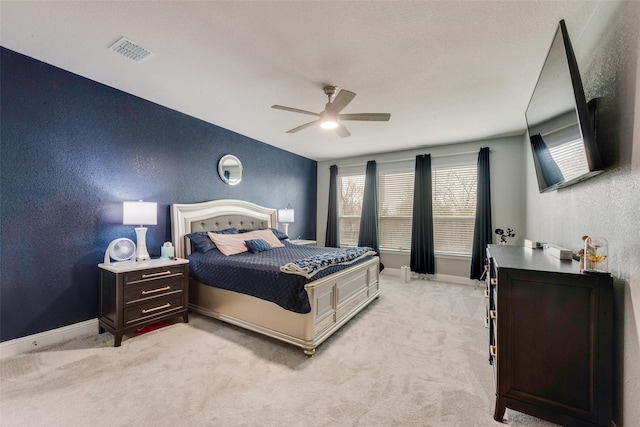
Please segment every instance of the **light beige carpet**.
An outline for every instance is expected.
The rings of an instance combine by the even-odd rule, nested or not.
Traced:
[[[381,275],[382,296],[321,346],[312,358],[307,358],[300,349],[205,317],[191,315],[189,324],[179,323],[125,340],[119,348],[113,348],[113,337],[108,333],[78,339],[56,347],[1,360],[0,425],[9,426],[501,426],[492,419],[494,400],[493,372],[487,361],[487,346],[482,289],[471,286],[419,280],[400,284],[399,271],[386,269]],[[541,420],[508,410],[506,423],[513,426],[551,426]]]

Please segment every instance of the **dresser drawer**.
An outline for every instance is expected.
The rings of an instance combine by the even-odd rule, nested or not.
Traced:
[[[124,288],[124,301],[126,305],[132,304],[146,300],[163,297],[169,295],[183,292],[184,281],[182,277],[172,277],[167,279],[138,282],[128,283]]]
[[[129,325],[156,317],[161,317],[175,311],[184,310],[185,306],[183,303],[182,293],[181,293],[159,298],[155,298],[151,300],[132,305],[125,308],[124,313],[124,321],[125,325]]]
[[[184,276],[184,265],[174,265],[176,266],[171,266],[132,271],[125,273],[125,285],[131,284],[144,281],[145,282],[164,279],[167,278],[179,278]]]

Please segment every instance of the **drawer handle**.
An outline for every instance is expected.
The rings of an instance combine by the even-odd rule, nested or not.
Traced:
[[[143,274],[142,277],[143,279],[148,278],[163,276],[171,274],[171,271],[169,270],[166,271],[149,274]]]
[[[490,315],[491,319],[497,319],[497,311],[495,310],[490,310]]]
[[[491,285],[495,286],[499,283],[498,282],[497,278],[491,278],[490,282],[491,284]]]
[[[151,290],[145,290],[141,291],[142,296],[143,295],[146,295],[164,291],[172,289],[171,288],[171,286],[166,286],[164,287]]]
[[[171,307],[171,305],[172,304],[168,303],[167,304],[153,308],[149,309],[144,309],[142,310],[142,314],[147,314],[156,311]]]
[[[493,357],[497,357],[497,346],[493,345],[490,345],[490,355]]]
[[[489,326],[489,318],[487,317],[486,316],[484,320],[485,322],[485,328],[488,328]]]
[[[484,296],[485,298],[489,298],[489,291],[490,290],[486,289],[484,291]]]

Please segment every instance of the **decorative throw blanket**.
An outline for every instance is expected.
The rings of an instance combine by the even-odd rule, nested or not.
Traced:
[[[351,264],[369,255],[376,255],[376,253],[371,247],[350,247],[344,249],[328,252],[324,254],[311,256],[310,257],[290,262],[280,267],[281,271],[288,274],[295,274],[310,278],[320,271],[335,265],[346,265]]]

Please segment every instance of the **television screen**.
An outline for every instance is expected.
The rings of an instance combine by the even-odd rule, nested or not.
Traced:
[[[560,22],[525,114],[540,193],[564,187],[578,182],[602,172],[601,161],[596,144],[594,123],[595,117],[595,101],[591,103],[591,108],[587,105],[577,64],[564,21]]]

